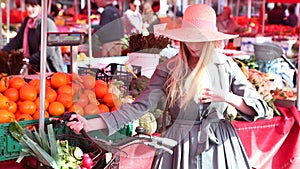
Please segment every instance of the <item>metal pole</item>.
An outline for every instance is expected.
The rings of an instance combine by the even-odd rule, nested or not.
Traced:
[[[10,0],[7,0],[6,3],[6,9],[7,21],[6,19],[7,23],[6,21],[7,27],[7,35],[10,33]],[[6,37],[6,43],[9,43],[9,36]]]
[[[48,13],[50,16],[51,12],[51,8],[52,0],[49,0],[48,5]]]
[[[91,61],[92,55],[92,40],[91,25],[91,0],[87,0],[88,16],[88,20],[87,18],[88,22],[88,50],[89,52],[88,51],[89,58],[89,62]],[[91,63],[88,64],[91,65]]]
[[[44,112],[45,114],[45,104],[46,86],[46,60],[47,54],[46,50],[47,46],[47,19],[48,21],[47,12],[47,0],[43,0],[41,4],[42,8],[41,29],[41,42],[40,61],[40,111],[39,126],[40,128],[44,128],[45,123],[44,118],[45,120]]]
[[[240,4],[240,0],[237,0],[236,9],[236,16],[239,16],[239,10]]]
[[[252,4],[251,0],[248,0],[248,8],[247,6],[248,10],[248,16],[247,14],[248,19],[251,19],[251,2]]]
[[[261,31],[262,35],[264,35],[265,27],[265,0],[263,0],[262,9],[262,33]]]

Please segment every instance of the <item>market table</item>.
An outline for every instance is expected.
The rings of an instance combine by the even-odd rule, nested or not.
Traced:
[[[236,129],[240,137],[250,161],[251,166],[258,169],[290,169],[299,168],[300,164],[300,136],[299,132],[300,122],[300,115],[296,107],[293,106],[289,108],[279,107],[276,108],[284,115],[282,116],[277,116],[270,119],[258,120],[254,122],[236,121],[233,122],[233,125]]]

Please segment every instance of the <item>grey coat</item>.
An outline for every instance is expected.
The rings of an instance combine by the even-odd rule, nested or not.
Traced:
[[[40,69],[40,57],[41,35],[41,21],[40,19],[37,23],[36,29],[29,29],[28,36],[29,49],[30,53],[29,62],[32,66],[32,67],[35,71],[39,71]],[[47,64],[46,64],[48,73],[49,72],[62,72],[63,70],[63,61],[60,47],[58,46],[55,46],[51,47],[47,47]],[[24,32],[27,22],[29,18],[27,17],[22,24],[20,29],[15,37],[5,46],[0,50],[5,51],[9,53],[13,50],[23,49],[23,38]],[[51,18],[48,18],[47,27],[47,31],[50,32],[57,32],[57,30],[56,26],[54,22]]]
[[[158,153],[154,162],[153,168],[172,169],[212,169],[225,168],[242,169],[250,168],[247,156],[240,140],[235,130],[229,121],[225,117],[228,104],[223,102],[215,102],[208,104],[203,104],[192,101],[185,109],[181,109],[176,105],[168,109],[173,123],[163,135],[164,136],[179,141],[178,145],[173,149],[174,153],[171,155],[165,152],[156,152]],[[249,116],[241,112],[238,113],[248,121],[253,121],[259,118],[264,118],[269,109],[265,101],[262,100],[259,94],[248,81],[236,63],[231,58],[221,55],[208,66],[210,74],[210,82],[206,82],[212,86],[213,90],[222,91],[229,91],[243,97],[245,103],[258,113],[255,117]],[[171,70],[167,66],[170,60],[168,60],[158,65],[145,91],[137,97],[135,101],[131,104],[126,104],[122,105],[121,109],[115,112],[100,115],[105,121],[108,127],[108,134],[112,134],[129,122],[138,118],[155,106],[160,99],[165,93],[164,85]],[[175,59],[176,57],[170,58]]]

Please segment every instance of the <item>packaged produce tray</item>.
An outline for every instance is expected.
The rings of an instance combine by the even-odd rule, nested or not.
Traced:
[[[9,127],[10,123],[3,123],[5,124],[0,124],[0,162],[3,161],[14,159],[18,158],[22,150],[22,145],[21,145],[10,135],[8,127]],[[126,126],[122,129],[114,134],[108,137],[104,135],[101,131],[94,131],[89,133],[91,137],[96,137],[115,142],[119,141],[126,138],[127,137],[132,135],[132,125],[130,122],[130,124]],[[64,125],[54,125],[54,130],[56,135],[71,134],[73,133],[69,128]],[[38,129],[39,120],[29,120],[25,121],[19,121],[19,124],[23,127],[31,127],[35,126]],[[93,115],[85,117],[88,119],[98,116],[96,115]],[[45,123],[49,123],[49,119],[45,119]]]
[[[89,74],[94,74],[97,80],[99,79],[108,82],[114,79],[119,80],[124,82],[126,86],[129,86],[130,82],[133,78],[135,78],[134,74],[137,76],[135,77],[140,77],[141,75],[141,71],[142,67],[133,65],[127,67],[123,64],[122,64],[113,63],[109,64],[105,67],[100,69],[98,68],[92,68],[82,67],[78,67],[78,74],[80,75]],[[129,72],[130,69],[133,72]]]

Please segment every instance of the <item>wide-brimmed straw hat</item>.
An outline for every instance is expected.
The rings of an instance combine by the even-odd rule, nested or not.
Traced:
[[[196,5],[191,5],[187,7],[184,13],[181,27],[179,28],[162,31],[159,32],[160,35],[163,35],[171,39],[172,39],[184,42],[201,42],[214,41],[230,39],[238,37],[238,35],[225,34],[217,30],[216,21],[216,14],[214,10],[210,6],[203,4],[194,4]]]

